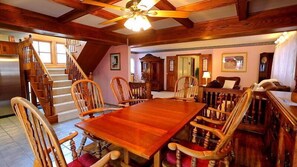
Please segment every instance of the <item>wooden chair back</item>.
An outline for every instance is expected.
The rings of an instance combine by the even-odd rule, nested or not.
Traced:
[[[38,166],[47,167],[52,167],[53,163],[58,167],[63,166],[67,166],[64,156],[61,149],[60,144],[56,135],[53,129],[50,124],[44,116],[35,106],[25,99],[20,97],[16,97],[11,100],[11,104],[14,111],[24,129],[26,133],[26,136],[28,140],[35,157],[34,165]]]
[[[133,99],[133,96],[131,90],[129,86],[129,84],[124,78],[120,77],[115,77],[111,79],[110,86],[115,97],[118,102],[118,104],[124,104],[131,99]]]
[[[86,115],[89,115],[90,117],[94,117],[92,113],[94,114],[95,110],[100,110],[105,107],[104,106],[104,101],[102,96],[102,92],[100,86],[95,82],[91,80],[86,79],[80,80],[79,80],[73,83],[71,89],[71,91],[72,97],[78,110],[81,119],[82,118]]]
[[[228,149],[227,148],[231,147],[231,143],[232,137],[234,132],[242,121],[246,113],[247,112],[252,101],[252,93],[251,89],[247,89],[241,96],[237,101],[237,102],[233,109],[232,109],[231,113],[228,114],[227,119],[222,123],[224,123],[222,127],[220,128],[219,129],[223,136],[219,141],[215,147],[214,154],[226,153]],[[212,135],[210,133],[212,132],[206,132],[204,138],[204,146],[206,149],[209,145],[210,141],[209,141]],[[197,135],[196,136],[197,131],[196,126],[193,131],[193,137],[192,142],[196,143],[196,139]],[[207,121],[207,118],[205,119],[207,122],[212,123],[217,124],[219,123],[215,120],[209,120]],[[198,116],[195,118],[200,120],[201,118],[204,120],[202,117]]]
[[[219,155],[220,152],[224,152],[224,149],[228,147],[230,145],[232,138],[233,135],[235,131],[243,119],[244,116],[246,112],[247,112],[252,100],[252,91],[251,89],[247,89],[243,94],[233,109],[231,113],[228,117],[222,129],[220,130],[223,132],[224,136],[219,142],[215,150]]]
[[[193,99],[194,101],[195,96],[198,96],[198,82],[197,78],[196,78],[192,76],[182,76],[176,81],[175,85],[174,94],[174,98],[181,99]]]

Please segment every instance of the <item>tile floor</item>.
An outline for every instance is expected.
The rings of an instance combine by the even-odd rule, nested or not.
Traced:
[[[9,117],[0,119],[0,167],[32,167],[33,165],[34,156],[32,152],[23,130],[16,116]],[[81,133],[82,131],[73,125],[81,120],[77,119],[74,119],[72,120],[53,125],[55,131],[59,139],[64,137],[72,131],[76,130],[80,133],[75,139],[76,145],[78,149],[80,141],[82,137]],[[66,161],[70,162],[72,158],[71,157],[71,153],[67,146],[68,142],[62,146],[64,154],[66,157]]]
[[[0,167],[32,167],[33,165],[34,156],[25,135],[23,129],[16,116],[10,116],[12,117],[1,118],[0,121]],[[59,139],[60,139],[68,135],[72,131],[78,131],[79,135],[75,139],[76,145],[78,149],[82,136],[82,131],[73,125],[81,120],[79,119],[72,119],[74,120],[67,121],[53,125],[53,127]],[[174,92],[155,92],[154,90],[153,94],[154,98],[159,97],[172,97]],[[62,147],[67,162],[70,162],[72,158],[70,150],[66,147],[68,143],[65,143]],[[87,140],[87,144],[90,144],[91,140]]]

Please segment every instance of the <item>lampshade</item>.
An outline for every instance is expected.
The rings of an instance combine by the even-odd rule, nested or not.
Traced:
[[[146,30],[151,27],[151,25],[149,21],[146,16],[140,15],[136,15],[132,17],[127,20],[124,24],[124,25],[126,28],[137,32],[141,30],[141,29]]]
[[[210,72],[203,72],[203,74],[202,78],[210,78]]]

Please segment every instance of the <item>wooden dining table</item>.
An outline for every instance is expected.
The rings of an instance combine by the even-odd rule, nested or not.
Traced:
[[[129,152],[133,153],[146,159],[151,159],[154,155],[154,167],[160,167],[160,149],[205,107],[204,103],[189,102],[166,99],[153,99],[106,114],[100,116],[92,119],[85,120],[74,125],[95,136],[111,143],[124,149],[124,158],[122,166],[129,166]]]

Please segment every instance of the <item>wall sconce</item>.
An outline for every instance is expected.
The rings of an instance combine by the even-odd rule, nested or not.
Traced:
[[[204,72],[203,73],[202,79],[203,78],[207,79],[206,80],[205,87],[207,84],[207,82],[208,78],[212,78],[210,76],[210,72],[206,72],[208,71]]]

